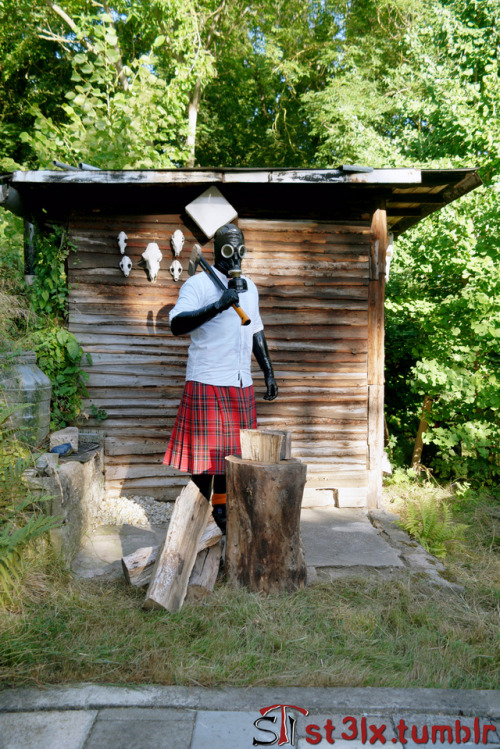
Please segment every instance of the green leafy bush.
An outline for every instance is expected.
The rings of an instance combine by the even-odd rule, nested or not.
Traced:
[[[30,336],[31,345],[37,356],[37,364],[52,382],[51,428],[55,429],[63,427],[74,420],[81,412],[82,400],[87,394],[85,383],[89,376],[81,367],[84,352],[75,336],[64,327],[67,318],[68,288],[65,263],[69,253],[75,249],[67,239],[66,231],[56,227],[52,232],[44,236],[37,235],[36,274],[35,280],[29,292],[31,306],[37,316],[33,331]],[[91,357],[87,354],[86,361],[91,365]]]
[[[404,517],[401,521],[401,526],[412,536],[430,553],[439,558],[445,558],[448,544],[462,539],[466,525],[453,522],[452,512],[446,503],[438,501],[434,495],[424,495],[417,499],[407,501],[403,513]]]
[[[67,314],[68,289],[65,266],[66,260],[70,252],[75,250],[74,246],[68,241],[66,232],[61,227],[56,227],[48,234],[36,233],[36,273],[33,285],[30,288],[29,293],[31,306],[36,314],[54,317],[64,320]]]
[[[55,322],[51,325],[47,322],[44,327],[34,332],[31,337],[33,348],[37,355],[37,363],[41,370],[48,376],[52,383],[51,428],[56,429],[61,428],[75,420],[81,411],[82,400],[87,394],[85,383],[88,379],[88,375],[81,367],[81,363],[84,353],[75,336]],[[92,359],[87,353],[86,358],[90,365]]]

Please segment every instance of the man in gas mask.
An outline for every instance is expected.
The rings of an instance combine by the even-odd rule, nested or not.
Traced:
[[[217,231],[214,237],[214,271],[228,288],[222,295],[205,272],[190,277],[181,287],[177,303],[170,313],[170,324],[173,335],[191,334],[188,356],[185,387],[172,433],[163,462],[191,474],[193,480],[208,499],[212,498],[214,519],[225,532],[226,505],[225,456],[240,454],[239,428],[256,428],[255,400],[251,375],[251,358],[252,352],[264,374],[266,386],[265,400],[274,400],[278,393],[258,307],[258,293],[254,283],[249,279],[241,277],[241,261],[246,251],[242,232],[233,224],[226,224]],[[251,320],[251,325],[243,326],[232,305],[239,302],[239,293],[243,293],[242,306]]]

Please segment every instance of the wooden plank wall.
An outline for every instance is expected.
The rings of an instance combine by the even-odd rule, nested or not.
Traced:
[[[344,506],[365,505],[367,488],[368,334],[368,299],[371,233],[369,223],[341,223],[239,219],[249,251],[242,268],[257,283],[266,336],[280,390],[279,399],[270,403],[263,400],[264,382],[256,364],[254,375],[259,425],[286,428],[293,432],[293,454],[308,463],[307,492]],[[70,303],[70,329],[94,359],[89,371],[89,404],[105,409],[109,417],[101,423],[89,419],[89,425],[105,429],[105,466],[107,490],[112,494],[140,494],[174,499],[187,476],[160,464],[173,425],[184,382],[188,338],[174,338],[169,331],[168,312],[175,303],[181,283],[187,278],[187,262],[193,244],[200,237],[187,218],[175,215],[104,218],[98,215],[75,218],[70,227],[71,238],[78,248],[69,261]],[[157,241],[164,255],[157,283],[152,284],[137,264],[149,241]],[[180,227],[187,238],[180,259],[185,269],[179,283],[175,284],[168,270],[173,257],[170,247],[171,234]],[[127,253],[135,264],[128,279],[117,269],[121,257],[116,238],[122,229],[128,236]],[[210,261],[212,243],[207,241],[203,252]]]

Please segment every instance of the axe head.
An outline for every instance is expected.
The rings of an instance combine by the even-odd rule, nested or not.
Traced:
[[[199,244],[195,244],[192,251],[189,259],[188,270],[188,275],[191,276],[195,274],[198,265],[202,256],[202,252],[201,248]]]

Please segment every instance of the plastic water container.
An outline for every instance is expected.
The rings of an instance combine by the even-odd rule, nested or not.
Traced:
[[[42,442],[49,432],[50,418],[51,384],[50,380],[37,366],[36,354],[32,352],[24,352],[20,354],[0,355],[0,397],[2,394],[9,406],[19,406],[12,417],[13,428],[18,438],[32,445],[36,445]]]

